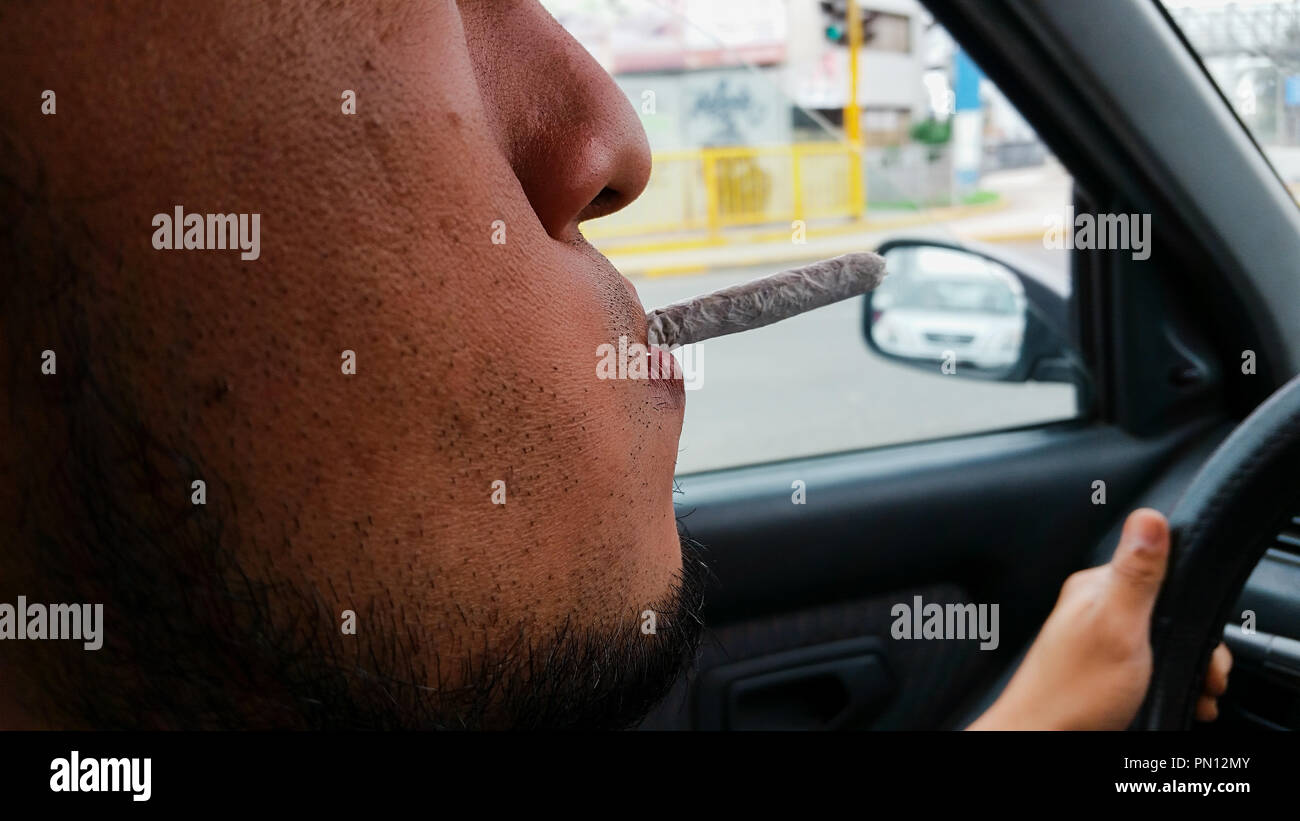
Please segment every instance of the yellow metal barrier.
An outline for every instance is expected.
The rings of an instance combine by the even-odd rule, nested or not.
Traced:
[[[861,153],[848,144],[826,142],[767,147],[718,147],[655,153],[650,183],[639,199],[623,211],[583,225],[584,234],[593,239],[697,232],[716,239],[725,228],[833,218],[860,218],[865,208]]]

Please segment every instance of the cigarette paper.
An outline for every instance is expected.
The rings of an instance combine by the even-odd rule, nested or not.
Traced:
[[[672,304],[647,313],[649,344],[672,348],[768,325],[807,311],[868,292],[879,285],[886,273],[884,259],[873,252],[852,253],[793,269]]]

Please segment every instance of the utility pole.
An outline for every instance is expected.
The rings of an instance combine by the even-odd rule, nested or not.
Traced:
[[[848,99],[843,111],[844,126],[848,140],[855,145],[861,145],[860,127],[860,111],[858,101],[859,77],[859,63],[858,59],[862,43],[860,12],[857,0],[847,0],[846,22],[848,39],[849,88]]]
[[[861,133],[861,116],[858,100],[859,78],[859,55],[862,44],[862,23],[858,0],[847,0],[846,17],[848,40],[849,81],[848,99],[842,114],[846,137],[850,145],[850,194],[854,218],[862,218],[865,202],[862,161],[864,148]]]

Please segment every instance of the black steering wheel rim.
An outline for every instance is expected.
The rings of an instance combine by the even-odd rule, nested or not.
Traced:
[[[1271,545],[1284,520],[1300,510],[1300,376],[1283,385],[1233,430],[1203,465],[1181,497],[1170,517],[1172,548],[1169,569],[1152,618],[1153,673],[1147,696],[1134,724],[1135,729],[1184,729],[1190,726],[1210,655],[1219,642],[1236,600],[1257,563]]]

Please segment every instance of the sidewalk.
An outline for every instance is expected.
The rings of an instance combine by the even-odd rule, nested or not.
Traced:
[[[885,239],[896,236],[917,236],[987,242],[1031,242],[1042,238],[1048,216],[1061,213],[1068,204],[1071,179],[1055,165],[988,174],[980,186],[999,195],[999,200],[986,204],[945,207],[911,211],[873,212],[860,222],[808,228],[806,242],[794,243],[790,230],[777,226],[729,231],[715,240],[706,237],[684,238],[678,236],[627,242],[607,241],[596,245],[628,277],[657,277],[698,273],[703,271],[820,259],[849,252],[874,249]]]

